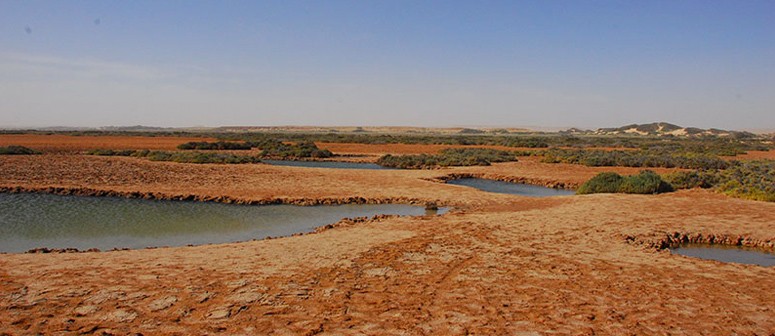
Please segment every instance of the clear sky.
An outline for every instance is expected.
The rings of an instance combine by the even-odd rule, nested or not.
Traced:
[[[734,129],[775,127],[775,1],[731,0],[669,1],[419,1],[415,0],[353,1],[26,1],[0,0],[0,126],[74,126],[141,125],[162,126],[296,125],[519,126],[577,127],[592,128],[662,121],[688,126]]]

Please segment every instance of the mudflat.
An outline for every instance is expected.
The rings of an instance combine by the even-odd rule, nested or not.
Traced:
[[[457,208],[444,216],[378,218],[366,221],[342,221],[333,228],[302,236],[216,245],[88,253],[0,254],[0,334],[136,333],[157,334],[223,333],[228,334],[499,334],[528,335],[559,334],[775,334],[775,268],[708,261],[673,255],[659,247],[676,238],[697,241],[737,242],[770,250],[775,248],[775,204],[735,199],[698,189],[658,195],[595,195],[534,198],[492,193],[441,183],[449,176],[466,175],[571,187],[604,170],[630,174],[639,169],[586,167],[538,162],[535,158],[490,166],[413,171],[401,170],[366,171],[286,167],[258,164],[224,165],[153,162],[138,158],[98,157],[63,153],[0,158],[0,188],[6,191],[35,191],[76,194],[116,194],[129,197],[168,198],[250,203],[436,202]]]

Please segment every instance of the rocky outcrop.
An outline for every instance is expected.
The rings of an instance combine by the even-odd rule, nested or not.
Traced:
[[[732,234],[706,233],[699,232],[695,233],[688,232],[667,232],[663,233],[656,233],[652,236],[646,237],[625,236],[624,239],[629,243],[643,246],[647,248],[661,250],[680,246],[686,244],[696,244],[723,245],[759,248],[769,250],[775,250],[775,238],[765,239],[757,239],[746,235]]]

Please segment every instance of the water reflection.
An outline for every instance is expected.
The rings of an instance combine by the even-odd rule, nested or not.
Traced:
[[[680,255],[710,260],[725,262],[748,264],[764,266],[768,267],[775,266],[775,254],[743,247],[720,245],[701,245],[686,245],[670,249],[671,252]]]
[[[316,227],[337,222],[343,218],[369,217],[381,214],[402,215],[426,215],[425,207],[396,204],[371,204],[319,206],[268,205],[264,206],[175,201],[164,201],[102,197],[64,196],[32,193],[12,194],[0,193],[0,252],[20,252],[39,247],[58,248],[72,247],[82,249],[142,248],[152,246],[178,246],[193,244],[221,243],[290,235],[294,233],[307,232]]]
[[[570,195],[576,194],[574,192],[569,190],[549,188],[540,186],[526,184],[514,183],[478,178],[465,178],[448,181],[448,184],[467,186],[490,192],[510,194],[534,197],[544,197]]]

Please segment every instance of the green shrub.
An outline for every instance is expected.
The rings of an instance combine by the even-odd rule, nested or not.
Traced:
[[[735,162],[733,166],[725,170],[718,172],[720,181],[718,185],[717,190],[723,193],[734,197],[771,202],[775,201],[775,160],[755,160],[757,161]]]
[[[90,155],[113,156],[129,156],[141,158],[145,158],[152,161],[169,161],[181,163],[208,163],[231,164],[256,163],[262,162],[257,157],[246,155],[238,155],[223,153],[184,152],[171,152],[161,151],[139,150],[108,150],[100,149],[87,152]]]
[[[379,158],[376,163],[384,167],[387,167],[403,169],[418,169],[435,167],[439,166],[437,159],[435,156],[425,154],[415,155],[406,155],[396,156],[388,154]]]
[[[244,143],[221,141],[217,142],[190,142],[179,145],[177,148],[183,150],[249,150],[253,147],[248,143]]]
[[[320,149],[312,142],[300,142],[292,145],[283,143],[279,141],[264,141],[260,143],[255,143],[258,147],[262,149],[260,156],[263,157],[284,159],[295,158],[327,158],[333,156],[333,153],[328,150]]]
[[[41,154],[41,152],[28,148],[27,147],[11,145],[11,146],[4,147],[0,147],[0,155],[30,155]]]
[[[108,156],[130,156],[132,155],[137,151],[133,150],[123,150],[101,149],[93,149],[95,150],[90,150],[86,153],[87,155]]]
[[[732,161],[727,169],[717,169],[670,173],[665,178],[676,188],[680,189],[697,188],[713,188],[717,191],[734,197],[771,202],[775,201],[775,160],[756,160],[742,162]]]
[[[517,161],[517,154],[513,152],[500,150],[477,148],[453,148],[442,150],[439,154],[431,155],[427,154],[394,156],[389,154],[378,159],[377,164],[387,167],[405,169],[426,169],[453,166],[487,166],[494,162],[498,162]]]
[[[208,163],[231,164],[258,163],[260,160],[253,156],[248,156],[220,153],[186,152],[173,152],[152,151],[148,152],[140,152],[132,156],[145,157],[152,161],[169,161],[181,163],[196,163],[201,164]]]
[[[729,166],[727,162],[715,156],[690,152],[686,153],[676,152],[667,149],[653,150],[614,151],[588,150],[550,149],[544,153],[543,163],[559,163],[580,164],[588,166],[612,166],[635,167],[658,167],[671,168],[675,167],[693,169],[723,169]]]
[[[668,183],[662,180],[660,176],[652,171],[645,170],[636,175],[628,176],[622,176],[613,172],[604,172],[597,175],[580,186],[576,194],[611,193],[648,194],[653,194],[673,191],[673,187]]]
[[[481,148],[450,148],[440,151],[440,155],[446,159],[451,160],[465,160],[467,159],[477,161],[500,162],[517,161],[516,156],[514,152],[509,151]]]
[[[308,141],[304,141],[293,144],[288,144],[276,139],[263,139],[256,141],[250,141],[242,143],[222,141],[214,142],[190,142],[179,145],[177,149],[186,150],[248,150],[255,147],[262,150],[260,156],[264,157],[284,159],[299,158],[327,158],[333,156],[333,153],[328,150],[319,149],[313,142]]]
[[[696,170],[694,171],[680,171],[668,174],[665,176],[665,180],[677,189],[707,188],[711,188],[719,183],[720,177],[717,170]]]
[[[654,172],[649,170],[643,170],[638,175],[634,175],[625,177],[618,192],[632,194],[654,194],[674,191],[673,187],[668,183],[662,180],[660,176]]]
[[[613,172],[603,172],[592,178],[580,186],[576,192],[578,194],[608,193],[614,193],[619,192],[624,179],[621,175]]]
[[[346,133],[329,131],[322,133],[259,132],[207,134],[226,140],[260,141],[273,140],[291,142],[321,142],[377,144],[435,144],[458,145],[494,145],[512,147],[547,148],[552,147],[569,147],[578,148],[601,147],[639,148],[645,150],[658,150],[667,153],[693,153],[709,155],[730,155],[742,153],[749,150],[767,150],[775,147],[763,137],[742,138],[732,137],[668,137],[646,136],[574,135],[561,132],[557,134],[535,133],[519,133],[503,135],[483,134],[420,134],[409,132],[402,134],[357,133]]]

